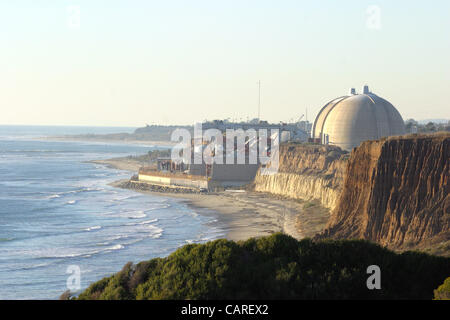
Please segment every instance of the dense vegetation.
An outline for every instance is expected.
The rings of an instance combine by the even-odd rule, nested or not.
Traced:
[[[150,163],[155,162],[158,158],[165,157],[170,157],[171,153],[171,149],[157,149],[153,150],[149,150],[147,154],[141,155],[131,155],[127,156],[127,158],[143,162],[146,162]]]
[[[434,292],[434,299],[437,300],[450,300],[450,277],[448,277],[441,286],[438,287]]]
[[[155,125],[147,125],[141,128],[137,128],[132,135],[137,138],[141,140],[166,141],[171,141],[171,136],[174,130],[179,129],[185,129],[189,131],[192,136],[193,130],[193,126],[177,126],[171,125],[173,126]]]
[[[406,123],[405,124],[406,132],[409,133],[417,132],[418,133],[430,133],[442,131],[450,131],[450,121],[437,123],[438,122],[432,122],[422,123],[422,124],[413,119],[409,119],[404,122]]]
[[[308,239],[299,241],[287,235],[276,234],[271,236],[236,243],[224,239],[201,244],[186,245],[165,258],[157,258],[134,265],[130,263],[126,264],[120,272],[95,283],[79,295],[78,299],[346,299],[350,298],[363,299],[432,299],[434,290],[450,275],[450,259],[414,252],[408,252],[397,254],[375,244],[360,240],[333,241],[329,240],[314,242]],[[381,290],[368,290],[366,283],[368,278],[367,267],[374,264],[381,268]]]
[[[174,126],[152,125],[147,125],[146,127],[138,128],[132,133],[125,133],[95,134],[68,135],[63,136],[66,138],[84,139],[91,140],[95,140],[99,139],[103,140],[128,141],[132,140],[143,141],[171,141],[171,137],[172,133],[175,129],[185,129],[191,132],[192,135],[193,130],[193,126]]]

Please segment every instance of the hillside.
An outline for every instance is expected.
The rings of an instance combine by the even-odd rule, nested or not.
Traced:
[[[327,227],[322,237],[339,239],[350,238],[360,238],[376,242],[394,249],[423,248],[433,248],[434,252],[444,254],[449,251],[450,229],[450,199],[449,192],[450,152],[450,133],[441,133],[433,135],[413,135],[402,137],[393,137],[376,141],[368,141],[363,143],[351,153],[347,166],[347,173],[336,208],[332,212]]]
[[[95,283],[79,295],[78,299],[353,299],[433,299],[433,290],[443,283],[450,269],[450,258],[436,257],[421,253],[409,252],[398,254],[374,244],[359,240],[349,241],[324,241],[314,242],[308,239],[300,241],[283,234],[276,234],[271,236],[239,242],[228,241],[223,239],[201,244],[186,245],[165,258],[157,258],[134,265],[128,262],[120,272]],[[368,278],[367,267],[374,264],[381,268],[381,290],[368,290],[366,283]]]
[[[192,132],[193,130],[193,126],[176,126],[148,125],[145,127],[138,128],[132,133],[123,133],[97,134],[83,134],[75,135],[53,136],[48,138],[59,140],[93,141],[100,141],[102,142],[107,141],[127,143],[136,142],[171,142],[171,135],[175,129],[186,129]]]

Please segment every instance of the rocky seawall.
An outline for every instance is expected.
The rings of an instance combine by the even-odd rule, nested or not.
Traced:
[[[253,190],[259,192],[266,192],[290,198],[309,201],[313,200],[317,200],[326,208],[333,209],[336,205],[341,191],[346,169],[346,165],[348,154],[337,147],[305,144],[287,144],[280,146],[280,163],[278,173],[273,175],[262,175],[258,172],[253,185]]]
[[[440,133],[435,135],[393,137],[376,141],[366,141],[353,150],[348,161],[347,172],[339,200],[321,237],[342,238],[361,238],[373,241],[391,248],[402,249],[429,247],[441,243],[441,251],[447,251],[450,238],[450,206],[449,185],[450,133]]]
[[[193,188],[178,186],[161,185],[145,183],[141,182],[132,179],[130,180],[122,180],[114,182],[110,185],[118,188],[129,189],[139,191],[145,191],[156,192],[166,194],[168,193],[173,194],[205,194],[201,190],[197,188]]]

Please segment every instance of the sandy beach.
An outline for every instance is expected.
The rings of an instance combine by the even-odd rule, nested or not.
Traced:
[[[279,198],[269,194],[243,190],[232,190],[209,193],[170,193],[131,189],[137,192],[157,196],[171,197],[180,199],[190,206],[199,209],[199,214],[203,214],[207,211],[215,213],[218,217],[219,223],[226,226],[226,238],[233,241],[245,240],[252,237],[266,236],[278,232],[286,233],[298,239],[312,237],[324,228],[329,216],[329,211],[313,203],[296,200]],[[122,188],[127,184],[128,180],[120,180],[110,184],[115,187]],[[108,165],[113,166],[109,161]]]
[[[245,190],[232,190],[210,193],[182,193],[160,192],[132,189],[137,192],[159,196],[179,198],[193,208],[197,208],[200,214],[215,213],[218,217],[219,223],[226,226],[226,238],[232,240],[245,240],[251,237],[265,236],[278,232],[286,233],[298,239],[312,237],[323,230],[329,217],[329,211],[316,203],[278,197],[270,194]],[[140,167],[151,165],[147,162],[135,157],[122,157],[118,158],[88,161],[90,162],[121,170],[129,171],[131,175],[136,174]],[[110,184],[115,187],[123,188],[128,180],[121,180]]]
[[[219,213],[219,219],[227,225],[227,239],[238,241],[247,239],[253,237],[266,236],[276,232],[282,232],[290,235],[298,239],[315,236],[314,235],[322,230],[326,223],[329,215],[327,210],[317,211],[303,209],[304,204],[303,202],[286,199],[279,199],[267,194],[248,191],[236,192],[225,191],[223,192],[208,194],[163,194],[166,196],[171,196],[183,199],[189,205],[196,208],[206,208]],[[156,193],[148,192],[152,194]]]
[[[232,240],[245,240],[251,237],[265,236],[278,232],[286,233],[298,239],[312,237],[323,230],[329,217],[329,210],[322,207],[317,203],[313,202],[283,198],[270,194],[245,190],[231,190],[209,193],[179,193],[150,191],[131,188],[127,185],[128,180],[120,180],[110,184],[114,187],[130,189],[134,191],[155,196],[171,197],[180,199],[193,208],[199,209],[199,214],[214,213],[218,216],[219,223],[226,226],[226,238]],[[137,173],[139,167],[150,164],[137,158],[128,157],[100,160],[94,160],[90,162],[130,172],[130,176]]]
[[[117,169],[122,170],[131,171],[129,172],[137,173],[140,167],[145,166],[147,166],[152,165],[146,161],[143,161],[137,158],[121,157],[123,158],[117,158],[101,160],[92,160],[88,162],[93,163],[104,165],[108,167]]]

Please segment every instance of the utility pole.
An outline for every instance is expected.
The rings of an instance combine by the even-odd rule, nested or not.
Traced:
[[[258,121],[260,121],[260,100],[261,86],[261,82],[260,80],[257,82],[258,86]]]

